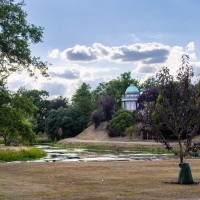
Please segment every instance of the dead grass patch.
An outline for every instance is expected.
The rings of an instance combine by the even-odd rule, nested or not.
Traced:
[[[182,199],[196,199],[200,198],[199,190],[200,186],[199,184],[188,185],[168,184],[162,182],[178,178],[179,169],[178,164],[178,160],[170,160],[168,161],[150,161],[120,162],[102,162],[58,163],[42,163],[0,164],[0,169],[1,173],[0,180],[0,199],[14,199],[18,200],[25,199],[29,200],[38,199],[75,199],[107,199],[111,200],[118,199]],[[200,180],[200,160],[189,160],[194,180]]]

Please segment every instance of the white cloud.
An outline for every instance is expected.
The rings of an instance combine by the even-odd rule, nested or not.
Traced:
[[[139,43],[137,42],[141,42],[140,38],[136,36],[137,35],[133,33],[132,35],[131,33],[131,38],[132,38],[134,42]]]
[[[116,60],[118,60],[122,62],[129,62],[140,61],[144,63],[162,63],[166,60],[169,53],[169,46],[167,46],[157,43],[153,43],[139,44],[138,42],[138,44],[127,46],[115,47],[113,52],[115,52],[114,53],[111,58],[111,59]],[[118,52],[115,51],[116,49]]]
[[[60,53],[61,58],[70,61],[79,61],[86,62],[103,60],[107,60],[121,62],[130,62],[141,61],[145,63],[162,63],[166,60],[169,53],[170,47],[166,45],[164,45],[160,43],[148,43],[142,44],[138,43],[131,45],[118,46],[110,47],[103,45],[100,43],[95,43],[90,47],[78,45],[77,45],[71,48],[68,48],[61,52]],[[56,56],[55,57],[58,55],[58,51],[53,52],[52,50],[52,55],[54,55],[50,57]]]
[[[142,65],[138,67],[137,70],[138,73],[151,74],[155,74],[158,70],[159,69],[155,66],[149,65]]]
[[[167,66],[170,70],[170,74],[175,74],[178,68],[181,64],[181,56],[186,52],[191,58],[191,65],[194,66],[194,70],[196,74],[200,74],[200,61],[195,56],[195,42],[191,42],[184,47],[182,46],[171,46],[158,43],[152,43],[128,45],[109,47],[96,42],[90,47],[77,45],[73,48],[68,48],[62,52],[57,49],[51,51],[49,54],[53,58],[59,57],[63,56],[64,60],[59,60],[59,65],[53,65],[49,67],[50,79],[48,79],[41,77],[36,81],[32,78],[28,77],[26,73],[19,75],[12,75],[8,80],[8,87],[12,90],[17,90],[21,85],[28,89],[39,89],[37,90],[46,89],[50,94],[50,99],[60,95],[69,98],[73,95],[80,85],[85,82],[91,85],[92,89],[95,89],[100,82],[105,82],[118,77],[125,72],[132,71],[132,78],[140,78],[142,80],[157,73],[163,66]],[[73,55],[74,60],[69,60],[67,56]]]
[[[196,77],[197,76],[199,79],[200,77],[200,61],[198,62],[193,62],[189,63],[191,64],[192,67],[193,65],[194,72]]]
[[[66,59],[72,61],[90,61],[95,60],[97,59],[97,55],[96,55],[97,53],[95,49],[91,47],[82,46],[78,45],[74,46],[76,47],[70,48],[69,48],[65,50],[61,53],[61,58]]]
[[[194,52],[195,50],[195,43],[193,41],[189,43],[186,47],[186,51],[190,52]]]
[[[58,96],[62,95],[63,96],[66,92],[67,88],[65,84],[59,82],[53,81],[52,82],[48,82],[42,83],[40,87],[41,87],[41,90],[45,90],[48,91],[50,96]]]
[[[67,69],[63,72],[50,72],[51,77],[58,77],[66,79],[78,79],[80,75],[80,72],[77,70],[72,69],[72,70]]]
[[[186,47],[185,49],[186,53],[190,55],[190,59],[193,60],[197,60],[197,57],[195,51],[195,43],[194,42],[190,42]]]
[[[58,49],[54,49],[48,52],[48,57],[54,59],[59,57],[60,53]]]

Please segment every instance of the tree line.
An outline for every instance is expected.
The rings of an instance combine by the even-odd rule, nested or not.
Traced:
[[[4,139],[6,145],[9,139],[10,140],[17,137],[22,142],[33,141],[35,134],[47,132],[51,139],[61,139],[65,137],[69,137],[74,136],[79,133],[91,123],[91,114],[100,108],[96,107],[95,102],[100,102],[100,99],[105,98],[107,102],[104,101],[104,111],[109,111],[108,99],[114,99],[109,102],[116,102],[116,108],[120,108],[120,98],[127,86],[131,83],[138,85],[138,81],[130,78],[130,72],[122,74],[119,78],[113,80],[108,83],[101,83],[94,91],[90,91],[90,86],[85,83],[83,83],[73,96],[70,104],[66,97],[59,97],[56,99],[48,100],[48,91],[28,90],[21,88],[16,92],[9,91],[6,87],[6,83],[9,77],[14,73],[27,72],[29,76],[37,78],[36,74],[39,72],[42,76],[47,77],[48,75],[48,67],[49,63],[40,59],[41,57],[33,56],[30,47],[32,45],[42,42],[42,39],[44,28],[30,23],[27,20],[27,13],[22,9],[25,4],[23,0],[16,2],[13,0],[0,0],[0,134]]]
[[[0,105],[0,124],[1,122],[0,134],[4,139],[6,144],[7,141],[17,137],[21,141],[32,141],[35,134],[43,133],[47,133],[52,140],[56,139],[59,140],[68,137],[74,137],[94,122],[97,117],[97,111],[106,113],[100,121],[110,120],[115,110],[117,110],[121,107],[120,104],[121,95],[124,94],[124,88],[128,87],[130,83],[135,83],[138,87],[143,88],[147,87],[149,80],[139,86],[139,82],[136,80],[131,78],[131,72],[126,72],[116,79],[104,83],[100,83],[98,87],[91,92],[91,88],[88,84],[84,83],[77,89],[72,97],[71,102],[65,97],[60,96],[56,99],[48,100],[49,92],[42,90],[26,90],[25,88],[21,88],[16,92],[9,91],[3,82],[0,83],[0,94],[1,98]],[[117,93],[112,91],[119,91]],[[114,102],[119,102],[118,104]]]
[[[10,139],[16,138],[23,143],[27,142],[34,141],[35,135],[46,132],[52,140],[75,136],[94,122],[96,129],[102,121],[110,121],[108,125],[108,134],[111,136],[123,136],[125,132],[130,133],[136,130],[135,123],[139,122],[141,125],[141,130],[145,139],[145,134],[149,134],[155,139],[163,143],[168,150],[173,150],[167,139],[174,139],[178,140],[180,148],[179,156],[182,163],[184,156],[198,150],[198,144],[192,143],[191,139],[195,134],[199,133],[200,106],[200,82],[192,83],[192,79],[194,75],[193,69],[189,64],[189,57],[184,54],[182,64],[175,76],[170,75],[169,69],[165,67],[156,75],[156,78],[150,78],[141,85],[138,80],[131,78],[131,72],[125,72],[118,77],[107,82],[100,83],[95,90],[91,91],[90,85],[84,83],[77,89],[72,97],[71,102],[65,97],[61,96],[52,100],[47,99],[49,95],[47,91],[32,90],[28,90],[21,88],[16,92],[9,91],[5,86],[9,76],[16,72],[26,72],[31,76],[36,77],[37,72],[46,77],[48,76],[48,63],[31,54],[30,45],[42,42],[43,28],[27,22],[27,14],[23,9],[24,1],[16,2],[13,0],[0,0],[0,134],[4,139],[6,145]],[[130,84],[137,86],[141,94],[138,100],[138,111],[133,113],[121,109],[121,97]],[[186,139],[186,144],[184,149],[181,142],[182,139]]]

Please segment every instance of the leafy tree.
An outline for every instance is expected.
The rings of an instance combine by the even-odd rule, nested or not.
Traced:
[[[50,101],[48,100],[47,99],[49,95],[50,94],[46,91],[44,90],[38,91],[40,90],[27,90],[23,88],[20,88],[19,91],[22,95],[28,99],[30,99],[33,103],[33,104],[39,109],[35,110],[33,117],[34,115],[34,119],[32,119],[32,123],[34,124],[33,128],[36,133],[42,132],[43,133],[44,133],[45,125],[45,120],[48,114],[49,110]]]
[[[36,44],[42,41],[43,28],[34,25],[27,22],[27,14],[22,8],[24,5],[24,1],[17,3],[13,0],[0,0],[0,79],[5,80],[11,73],[16,72],[27,71],[31,77],[34,75],[36,70],[40,71],[42,75],[47,76],[47,63],[42,61],[39,57],[35,57],[31,55],[30,44]]]
[[[5,86],[5,83],[1,81],[0,82],[0,108],[5,104],[6,104],[11,101],[10,93]]]
[[[139,135],[139,129],[138,125],[134,124],[135,125],[130,126],[125,129],[125,135],[129,135],[131,139],[133,135]]]
[[[124,136],[125,129],[133,124],[134,117],[133,119],[132,113],[126,110],[121,110],[123,109],[119,110],[114,114],[112,119],[108,125],[108,133],[110,137],[113,137]]]
[[[94,107],[92,100],[92,96],[90,90],[90,86],[88,84],[84,83],[83,83],[75,93],[72,97],[72,106],[73,106],[80,110],[81,113],[85,120],[85,127],[87,127],[87,125],[90,120],[90,116],[92,111],[93,111]]]
[[[97,107],[97,112],[92,115],[92,118],[95,125],[95,130],[100,124],[100,123],[107,120],[107,121],[111,120],[112,116],[114,113],[115,106],[115,102],[113,98],[107,96],[105,97],[100,97],[97,101],[96,103]]]
[[[45,121],[50,111],[53,109],[57,110],[57,109],[61,107],[65,108],[68,107],[68,101],[67,99],[60,96],[58,98],[51,100],[47,100],[49,94],[47,91],[43,90],[26,90],[23,88],[22,87],[19,91],[21,94],[32,100],[34,105],[38,107],[34,114],[34,119],[35,117],[36,122],[32,121],[34,124],[34,131],[37,133],[41,132],[44,133],[45,131]]]
[[[92,116],[92,120],[95,126],[95,129],[97,129],[101,122],[103,122],[105,118],[104,114],[101,112],[95,112]]]
[[[158,81],[155,79],[157,78],[152,77],[148,78],[148,79],[144,81],[145,82],[141,84],[140,89],[143,91],[145,91],[151,88],[156,88],[158,85]]]
[[[167,149],[172,151],[179,157],[180,161],[180,166],[183,166],[184,162],[184,158],[189,155],[193,155],[193,152],[197,152],[200,145],[192,143],[192,139],[196,134],[199,126],[200,120],[200,105],[198,101],[194,85],[191,84],[191,78],[194,76],[193,69],[188,63],[189,57],[184,54],[182,64],[177,73],[176,78],[169,74],[169,69],[165,67],[157,74],[159,85],[159,97],[156,104],[149,104],[147,109],[143,111],[143,122],[154,131],[156,139],[163,143]],[[164,124],[170,131],[171,131],[176,138],[179,146],[179,151],[177,151],[171,146],[169,142],[164,136],[160,130],[160,126]],[[182,140],[186,137],[186,140],[183,145]],[[179,182],[182,183],[181,176],[179,176]],[[188,183],[194,183],[191,178]]]
[[[4,98],[1,98],[8,101],[1,102],[0,109],[0,135],[4,138],[4,142],[6,146],[7,145],[8,140],[15,138],[20,138],[20,142],[31,141],[34,139],[34,134],[32,130],[32,126],[29,120],[30,115],[33,114],[36,109],[37,109],[30,100],[18,93],[12,93],[6,89],[4,85],[1,85],[1,91],[0,95]]]
[[[70,137],[73,137],[80,133],[84,129],[85,125],[85,116],[83,115],[82,114],[78,108],[74,107],[64,108],[61,107],[56,110],[51,110],[46,120],[46,124],[45,129],[50,138],[53,140],[57,139],[58,140]]]
[[[18,127],[16,126],[18,130],[17,129],[18,133],[17,138],[18,139],[20,143],[26,144],[32,142],[36,141],[35,140],[35,133],[33,132],[33,128],[32,123],[28,120],[30,119],[23,118],[22,117],[20,121],[18,121]]]
[[[153,88],[150,88],[144,91],[143,92],[138,98],[137,103],[139,104],[138,109],[144,109],[145,103],[148,103],[153,102],[155,104],[159,94],[159,90],[157,86],[157,88],[155,87],[151,87]]]
[[[196,94],[197,96],[197,101],[199,105],[200,103],[200,80],[198,80],[198,81],[195,85]],[[200,126],[199,124],[198,134],[200,134]]]
[[[66,131],[69,131],[73,125],[73,120],[67,114],[67,109],[60,107],[59,109],[55,110],[51,110],[46,120],[46,128],[45,128],[47,133],[53,141],[55,139],[59,140],[66,137]]]
[[[49,102],[48,109],[49,111],[53,109],[55,109],[55,110],[61,107],[66,108],[69,106],[69,103],[67,98],[60,96],[58,98],[54,99]]]
[[[138,111],[141,112],[140,115],[141,118],[144,123],[141,125],[140,130],[142,134],[142,138],[144,139],[155,138],[153,131],[147,124],[149,124],[149,118],[150,120],[152,116],[158,121],[157,114],[156,116],[154,111],[152,115],[151,112],[149,112],[150,108],[153,108],[154,110],[154,107],[157,101],[160,101],[161,96],[159,94],[159,88],[157,87],[152,87],[154,88],[150,88],[142,92],[142,93],[139,97],[137,103],[138,101]],[[159,129],[164,137],[172,139],[175,139],[173,135],[169,129],[167,128],[165,124],[160,123],[160,127]],[[141,113],[146,113],[146,115],[141,115]]]
[[[162,98],[161,103],[157,104],[156,110],[155,111],[158,116],[168,127],[174,134],[177,138],[180,150],[179,155],[178,153],[180,159],[180,163],[183,163],[185,156],[189,154],[192,149],[192,145],[191,141],[193,136],[195,136],[198,126],[200,122],[200,105],[196,102],[197,98],[194,87],[191,83],[191,78],[194,76],[193,69],[188,63],[189,57],[184,55],[182,65],[179,70],[176,76],[177,81],[174,80],[174,77],[171,76],[167,68],[163,68],[163,70],[157,75],[160,85],[160,94]],[[181,141],[185,135],[187,139],[185,153]]]
[[[98,108],[99,112],[103,112],[104,116],[104,119],[108,121],[111,119],[114,112],[115,106],[115,100],[111,97],[105,96],[107,97],[103,97],[99,98],[96,104],[97,104],[97,110]]]
[[[118,109],[119,108],[121,107],[121,96],[122,96],[129,85],[132,84],[137,85],[135,86],[139,87],[139,83],[138,80],[134,79],[131,78],[131,72],[126,72],[122,74],[116,79],[114,79],[108,82],[102,83],[100,83],[98,87],[93,91],[93,97],[94,101],[96,101],[100,98],[104,96],[108,96],[113,98],[115,101]]]
[[[200,98],[200,79],[195,85],[196,95],[197,93],[198,98]]]
[[[83,131],[87,125],[86,123],[88,119],[88,117],[82,113],[80,109],[76,107],[72,106],[70,106],[67,110],[67,114],[72,118],[73,122],[73,126],[71,130],[70,137],[73,137],[77,135]]]

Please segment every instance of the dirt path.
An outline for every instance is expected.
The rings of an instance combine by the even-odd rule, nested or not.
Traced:
[[[126,148],[130,147],[134,147],[138,146],[143,147],[141,146],[152,147],[162,147],[163,145],[159,143],[157,143],[153,141],[120,141],[119,139],[117,140],[107,140],[103,141],[93,140],[85,140],[74,138],[69,138],[58,142],[58,144],[66,145],[85,146],[83,145],[90,146],[103,146],[120,147],[126,147]]]

